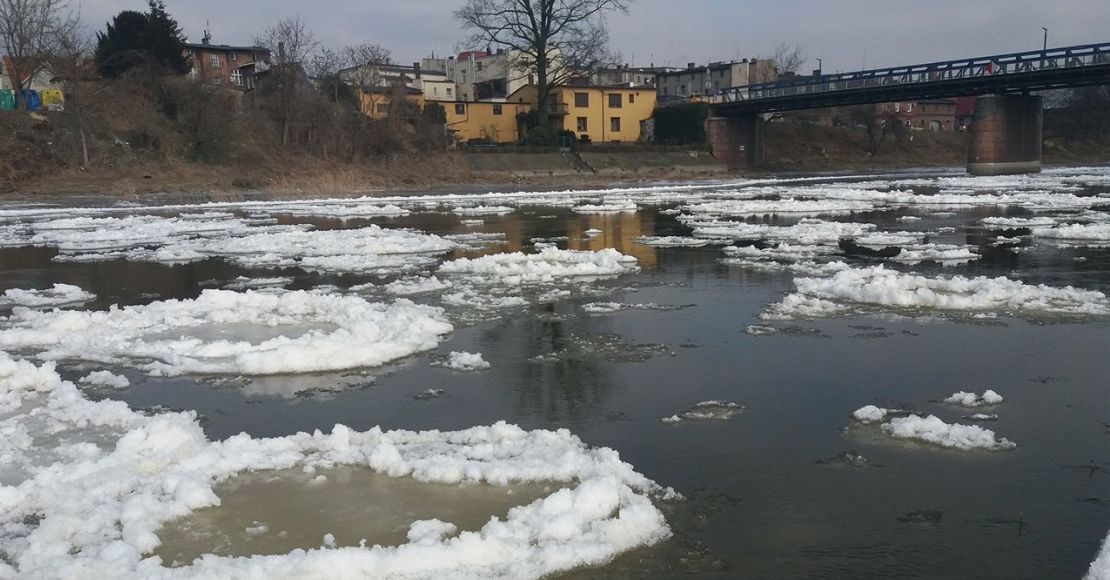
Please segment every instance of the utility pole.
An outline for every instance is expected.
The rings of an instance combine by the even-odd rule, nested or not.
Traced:
[[[1047,48],[1048,30],[1046,27],[1041,27],[1044,32],[1043,52],[1047,52]]]

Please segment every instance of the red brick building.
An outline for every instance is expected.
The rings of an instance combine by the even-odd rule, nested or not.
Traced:
[[[908,127],[916,130],[949,131],[956,129],[956,102],[948,99],[885,103],[877,105],[879,115],[884,118],[892,116],[904,121]]]
[[[218,45],[202,42],[202,43],[186,43],[186,56],[190,61],[192,67],[189,73],[190,78],[203,81],[218,86],[246,91],[254,88],[254,75],[268,68],[270,61],[270,53],[268,49],[260,47]]]

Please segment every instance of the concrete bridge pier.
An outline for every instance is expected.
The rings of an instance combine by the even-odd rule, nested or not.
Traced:
[[[757,112],[745,115],[730,117],[710,117],[707,121],[707,136],[712,155],[731,169],[745,169],[761,166],[764,162],[763,133],[763,119]]]
[[[1032,173],[1041,172],[1043,104],[1042,97],[1024,94],[980,96],[977,100],[972,120],[967,169],[970,174],[980,176]]]

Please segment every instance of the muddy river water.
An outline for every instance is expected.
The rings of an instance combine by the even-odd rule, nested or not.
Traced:
[[[58,373],[93,400],[117,400],[148,415],[192,410],[208,440],[219,441],[244,433],[261,440],[345,425],[352,430],[456,431],[503,421],[528,430],[567,430],[591,448],[610,447],[639,474],[682,495],[683,499],[652,498],[671,532],[667,538],[621,549],[608,563],[558,571],[557,577],[588,578],[1082,578],[1110,528],[1110,187],[1110,170],[1080,167],[1009,180],[926,173],[700,185],[658,185],[639,189],[487,198],[448,197],[266,205],[266,200],[188,207],[8,203],[0,209],[0,291],[73,285],[94,296],[62,307],[71,312],[107,312],[179,300],[190,304],[212,288],[268,296],[297,291],[432,308],[453,329],[441,333],[410,310],[384,312],[384,320],[410,319],[401,330],[428,329],[397,356],[340,364],[350,354],[332,343],[378,340],[349,330],[353,313],[313,302],[286,319],[232,319],[206,306],[174,314],[158,325],[109,316],[89,324],[32,318],[17,297],[1,308],[0,349],[31,361],[56,360]],[[470,531],[561,486],[542,482],[468,486],[412,481],[345,465],[314,471],[252,468],[213,487],[223,504],[188,510],[156,529],[163,565],[181,567],[207,552],[228,557],[343,546],[404,545],[409,522],[437,518]],[[500,254],[608,250],[623,254],[624,270],[582,277],[520,270],[452,271],[442,264]],[[852,417],[866,404],[913,414],[994,432],[985,446],[892,436],[892,429]],[[376,227],[422,235],[410,251],[351,250],[363,242],[338,237],[327,248],[310,236]],[[6,561],[28,571],[49,566],[18,562],[34,523],[5,529]],[[294,341],[280,357],[285,372],[258,372],[252,349],[276,340]],[[999,392],[1005,401],[972,409],[943,401],[955,392]],[[488,369],[449,364],[451,352],[480,353]],[[127,378],[125,388],[81,380],[97,369]],[[707,401],[734,403],[721,415],[698,416],[695,405]],[[288,373],[304,357],[338,362]],[[149,223],[73,222],[147,215]],[[426,284],[428,292],[391,291],[397,282]],[[240,354],[212,353],[226,343],[243,344]],[[12,486],[35,471],[30,466],[3,482]],[[805,299],[806,309],[793,308],[790,295]],[[864,226],[853,233],[827,224]]]

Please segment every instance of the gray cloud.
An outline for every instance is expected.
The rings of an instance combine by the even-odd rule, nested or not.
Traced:
[[[780,41],[801,45],[810,57],[822,57],[826,71],[895,65],[1035,49],[1041,45],[1041,25],[1050,28],[1050,46],[1110,41],[1110,3],[1105,0],[1071,0],[1056,2],[1041,0],[932,0],[925,2],[878,0],[739,0],[634,0],[629,14],[610,16],[612,47],[637,64],[684,66],[689,61],[702,62],[770,54]],[[199,40],[207,20],[216,43],[247,43],[255,33],[278,18],[300,16],[327,45],[337,46],[366,40],[389,46],[398,62],[409,62],[431,53],[446,54],[459,47],[465,35],[450,15],[462,0],[324,0],[312,3],[295,0],[240,1],[216,0],[167,0],[168,10],[176,17],[191,40]],[[143,0],[83,0],[80,9],[91,30],[100,30],[106,20],[120,10],[146,8]]]

